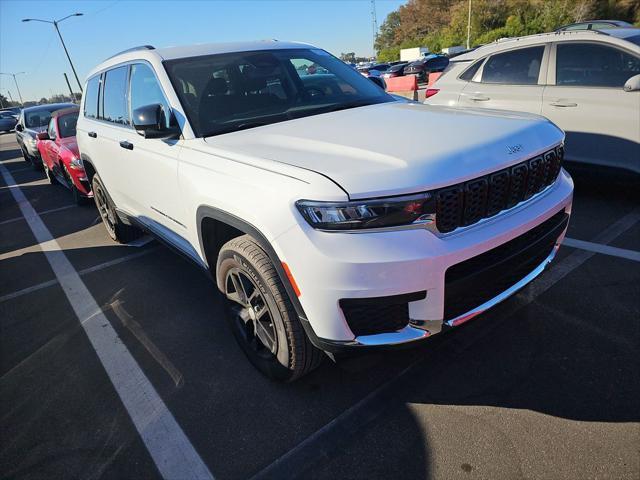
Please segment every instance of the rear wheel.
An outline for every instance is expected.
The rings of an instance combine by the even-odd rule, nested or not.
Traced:
[[[94,174],[92,182],[92,187],[96,206],[109,235],[113,240],[119,243],[127,243],[136,239],[142,235],[142,231],[134,226],[124,224],[118,216],[114,206],[103,185],[98,175]]]
[[[227,310],[227,319],[234,335],[240,346],[252,364],[265,375],[276,380],[288,382],[298,379],[319,366],[323,359],[323,353],[311,344],[292,305],[287,293],[270,259],[252,237],[244,235],[227,242],[221,249],[217,264],[217,274],[223,281]]]

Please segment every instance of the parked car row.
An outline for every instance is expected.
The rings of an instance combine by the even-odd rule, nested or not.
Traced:
[[[0,132],[9,132],[14,129],[17,123],[20,109],[10,108],[5,109],[0,109]]]

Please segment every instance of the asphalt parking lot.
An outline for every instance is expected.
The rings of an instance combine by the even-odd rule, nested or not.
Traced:
[[[418,348],[357,358],[337,365],[329,362],[297,383],[285,385],[268,382],[246,361],[223,320],[222,305],[211,282],[190,263],[147,238],[133,246],[116,246],[108,237],[93,206],[74,207],[69,191],[49,184],[42,172],[33,171],[21,158],[13,134],[0,135],[0,275],[1,383],[0,471],[3,478],[161,478],[171,472],[178,478],[550,478],[640,478],[640,190],[637,177],[585,168],[573,170],[576,191],[568,244],[561,249],[554,264],[535,282],[487,314],[447,334],[436,336]],[[96,327],[114,332],[112,345],[95,345],[87,328],[97,314],[104,321]],[[152,392],[157,398],[141,424],[129,399]],[[96,311],[73,305],[69,299],[78,298],[68,285],[85,288],[98,306]],[[52,258],[61,260],[57,245],[70,264],[71,284],[52,267]],[[39,242],[31,227],[41,221],[56,242]],[[178,471],[166,464],[174,452],[187,452]],[[158,415],[174,426],[165,433],[151,424]],[[112,375],[131,367],[135,382]],[[16,201],[16,191],[25,196],[20,206]],[[27,221],[31,206],[37,212]]]

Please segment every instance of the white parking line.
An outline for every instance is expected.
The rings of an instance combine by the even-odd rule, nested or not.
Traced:
[[[39,214],[37,215],[42,215],[61,211],[76,207],[76,205],[72,204],[56,208],[45,210],[40,212],[36,212]],[[22,216],[18,217],[17,217],[6,220],[0,222],[0,226],[3,225],[23,220],[25,220],[26,219]]]
[[[83,269],[78,271],[78,275],[83,276],[87,274],[102,270],[143,256],[155,251],[160,247],[155,247],[146,250],[122,257]],[[52,286],[59,284],[57,278],[52,280],[47,281],[1,296],[0,297],[0,303]]]
[[[0,171],[37,241],[42,244],[45,255],[95,351],[162,477],[166,479],[213,479],[212,475],[153,386],[122,341],[73,267],[41,219],[26,198],[5,166],[0,163]]]
[[[383,384],[360,401],[339,415],[323,427],[313,433],[299,444],[253,476],[253,480],[289,477],[293,478],[304,477],[304,473],[318,461],[328,458],[331,450],[338,441],[370,422],[383,413],[393,399],[400,380],[416,368],[420,368],[423,359],[419,358],[400,373]],[[509,308],[503,310],[501,314],[504,318],[508,318],[519,309],[529,304],[571,272],[595,255],[595,252],[578,250],[559,261],[524,290],[525,293],[520,293],[510,300]],[[593,239],[598,242],[609,243],[640,221],[640,209],[636,209],[615,222]],[[492,334],[492,328],[485,328],[480,335],[476,335],[470,340],[474,343],[486,336]],[[459,344],[455,350],[464,350],[469,345]]]
[[[570,238],[565,238],[562,245],[593,252],[626,259],[640,262],[640,252],[596,243]]]

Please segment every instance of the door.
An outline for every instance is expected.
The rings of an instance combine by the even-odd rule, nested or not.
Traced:
[[[130,160],[127,164],[127,187],[138,210],[147,217],[143,220],[181,248],[186,234],[186,226],[185,214],[178,185],[178,159],[181,143],[178,139],[147,139],[132,130],[124,139],[128,144]],[[165,114],[165,122],[168,127],[171,120],[171,109],[164,93],[152,67],[146,63],[136,63],[131,66],[129,89],[129,99],[131,116],[137,108],[149,105],[160,104]]]
[[[550,73],[550,83],[544,92],[542,113],[566,132],[566,157],[572,160],[630,168],[635,164],[635,170],[640,171],[640,98],[640,91],[625,92],[622,87],[630,77],[640,74],[640,56],[614,46],[591,42],[559,42],[554,45]]]
[[[541,45],[506,51],[489,56],[471,81],[464,88],[460,96],[459,103],[465,106],[521,111],[539,114],[541,110],[542,98],[546,73],[546,47]]]

